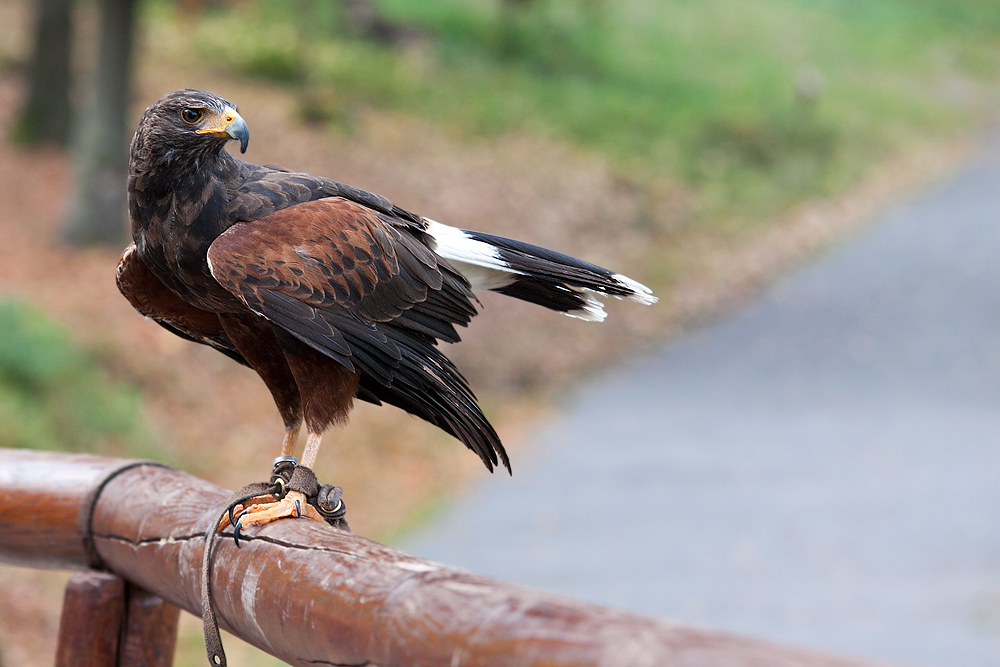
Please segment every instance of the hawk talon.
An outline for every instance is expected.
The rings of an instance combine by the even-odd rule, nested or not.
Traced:
[[[295,501],[296,513],[296,518],[301,518],[302,515],[301,508],[300,500],[296,499]]]
[[[234,530],[234,542],[236,547],[240,549],[239,540],[240,533],[243,527],[241,521],[242,517],[251,510],[248,508],[240,512],[240,513],[236,518],[235,522],[233,522]]]

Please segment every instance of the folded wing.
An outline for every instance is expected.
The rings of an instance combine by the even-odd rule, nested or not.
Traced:
[[[482,413],[465,379],[435,344],[438,340],[459,341],[455,325],[466,325],[476,312],[475,299],[465,279],[432,251],[420,223],[398,219],[338,196],[291,206],[251,222],[241,222],[229,228],[212,243],[207,256],[213,277],[249,308],[321,353],[362,376],[358,397],[374,403],[387,402],[445,429],[478,454],[490,469],[501,461],[509,470],[509,462],[496,433]]]

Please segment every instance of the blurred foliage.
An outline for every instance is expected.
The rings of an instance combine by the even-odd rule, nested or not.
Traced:
[[[836,193],[861,176],[863,169],[917,137],[944,135],[975,120],[978,106],[971,99],[983,84],[994,85],[1000,73],[1000,12],[987,0],[536,0],[527,3],[493,0],[381,0],[376,3],[386,20],[411,28],[419,37],[389,45],[360,40],[345,29],[337,4],[321,0],[248,0],[208,13],[193,32],[194,48],[208,60],[252,76],[302,87],[306,117],[350,128],[359,108],[374,106],[416,115],[469,134],[541,133],[609,155],[625,171],[684,179],[699,194],[695,218],[759,221],[803,198]],[[150,5],[152,21],[170,21],[172,10],[164,3]]]
[[[141,405],[138,390],[107,380],[94,358],[81,350],[66,331],[35,308],[17,300],[0,300],[0,447],[51,449],[121,455],[139,455],[150,450],[152,441],[141,420]]]

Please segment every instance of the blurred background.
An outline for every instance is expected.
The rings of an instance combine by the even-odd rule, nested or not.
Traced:
[[[184,86],[211,90],[238,104],[253,137],[245,159],[320,174],[387,196],[396,204],[448,224],[511,236],[586,258],[648,284],[662,300],[652,308],[612,303],[606,323],[592,326],[488,294],[463,343],[450,349],[511,452],[516,476],[541,457],[535,435],[565,394],[615,386],[600,369],[616,366],[738,309],[833,241],[852,237],[894,203],[953,173],[973,158],[1000,105],[1000,10],[988,0],[180,0],[0,0],[0,445],[156,458],[232,489],[265,476],[283,431],[269,396],[255,375],[208,349],[189,344],[138,317],[114,288],[114,269],[126,239],[124,176],[127,142],[143,109],[165,93]],[[476,458],[441,432],[390,408],[357,407],[350,428],[329,432],[317,473],[345,488],[355,532],[392,544],[416,543],[425,528],[486,476]],[[0,566],[0,665],[51,665],[65,575]],[[177,665],[202,664],[200,624],[184,616]],[[249,665],[275,665],[274,659],[229,638],[230,659]],[[808,385],[813,366],[804,365],[799,378]],[[713,623],[698,611],[685,620]]]

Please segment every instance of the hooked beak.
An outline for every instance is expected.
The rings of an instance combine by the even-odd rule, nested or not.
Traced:
[[[232,121],[226,126],[225,131],[226,135],[230,138],[239,141],[241,154],[246,152],[249,140],[249,132],[246,122],[233,110],[234,117]]]
[[[241,153],[245,153],[249,142],[249,131],[245,122],[235,109],[227,106],[222,113],[209,117],[210,124],[195,131],[200,134],[224,135],[230,139],[239,140]]]

